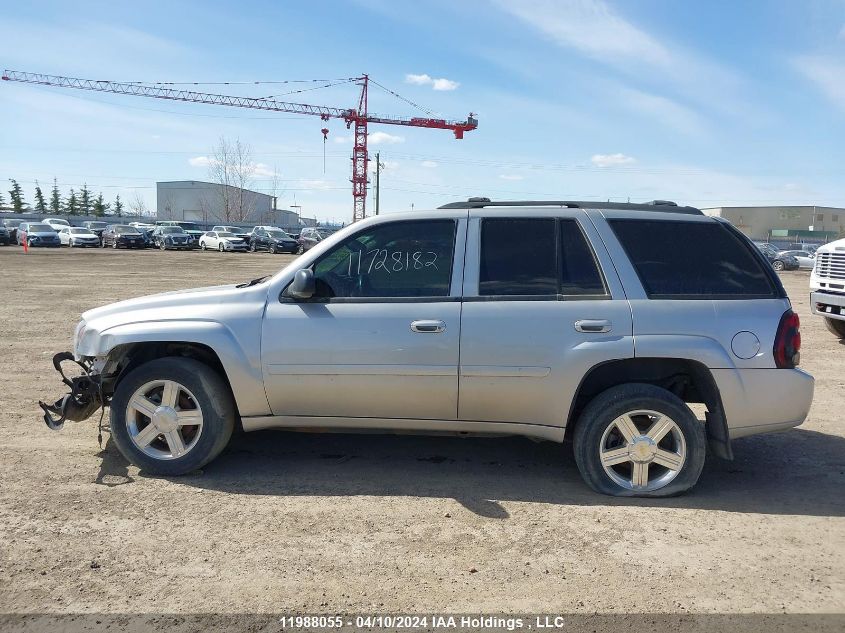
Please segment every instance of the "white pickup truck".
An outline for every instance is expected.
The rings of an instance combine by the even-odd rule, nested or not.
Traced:
[[[810,285],[811,295],[810,299],[812,312],[823,317],[829,331],[840,339],[845,339],[845,239],[841,239],[822,246],[817,250],[814,267],[811,274]]]

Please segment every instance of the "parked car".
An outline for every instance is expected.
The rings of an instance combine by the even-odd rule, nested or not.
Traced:
[[[71,226],[68,221],[60,218],[46,218],[41,222],[52,227],[57,233],[63,228]]]
[[[169,226],[174,226],[181,227],[190,237],[194,244],[198,244],[199,239],[205,232],[197,222],[189,221],[172,221],[157,221],[156,226],[166,227]]]
[[[102,234],[108,225],[108,223],[104,221],[86,221],[82,223],[83,227],[88,229],[96,235],[97,235],[98,239],[101,239]]]
[[[181,227],[177,225],[163,225],[155,228],[151,235],[154,245],[161,250],[168,250],[172,249],[181,250],[189,250],[193,248],[193,244],[191,236]]]
[[[118,224],[113,225],[108,225],[102,234],[101,246],[105,248],[110,246],[115,249],[122,247],[129,248],[145,248],[144,239],[140,232],[134,227],[128,225]]]
[[[249,249],[253,252],[261,250],[266,250],[272,253],[297,253],[299,250],[299,245],[297,241],[292,239],[289,235],[279,228],[268,226],[256,226],[250,234],[249,243]]]
[[[8,229],[4,225],[0,224],[0,245],[7,245],[11,244],[11,240]]]
[[[305,252],[317,245],[317,244],[331,235],[333,231],[327,229],[308,227],[302,229],[299,235],[298,240],[300,247],[301,247],[300,252]]]
[[[812,313],[823,317],[827,329],[838,339],[845,342],[845,238],[820,246],[815,255],[815,264],[810,276],[810,305]]]
[[[29,247],[60,247],[61,245],[58,235],[52,226],[39,222],[21,222],[16,234],[16,240],[19,245],[26,243]]]
[[[19,219],[7,219],[2,220],[1,224],[8,232],[10,240],[13,244],[17,243],[17,232],[19,225],[24,221]]]
[[[772,245],[767,243],[753,242],[767,259],[774,270],[778,271],[789,270],[797,270],[799,267],[799,261],[793,256],[784,254]]]
[[[218,232],[222,231],[232,233],[237,237],[241,238],[248,244],[251,234],[251,232],[241,227],[231,226],[218,225],[213,227],[212,227],[211,231]]]
[[[108,403],[112,437],[124,457],[148,474],[176,475],[192,472],[214,459],[227,444],[236,425],[248,431],[275,427],[341,431],[351,429],[522,435],[557,442],[572,439],[576,464],[588,485],[600,493],[622,496],[668,497],[693,487],[702,472],[706,455],[732,458],[731,439],[800,425],[812,403],[814,379],[796,367],[800,358],[799,321],[777,275],[750,241],[729,223],[671,203],[630,204],[593,202],[506,203],[475,199],[430,211],[374,216],[344,228],[274,275],[238,284],[136,298],[87,311],[76,328],[73,350],[53,359],[77,358],[88,373],[72,382],[74,396],[45,407],[46,423],[57,426],[56,414],[83,420]],[[707,419],[699,421],[687,403],[704,403]],[[789,468],[788,456],[771,455],[772,468]]]
[[[245,252],[249,249],[247,242],[233,233],[225,231],[210,231],[200,237],[199,243],[201,250],[214,249],[221,252],[228,251],[238,251]]]
[[[789,256],[796,259],[801,269],[812,269],[815,261],[815,255],[803,250],[789,250],[787,251],[782,251],[777,255],[780,257]]]
[[[101,246],[100,238],[92,231],[83,227],[72,227],[68,226],[61,229],[58,233],[60,241],[63,246],[76,247],[97,247]]]

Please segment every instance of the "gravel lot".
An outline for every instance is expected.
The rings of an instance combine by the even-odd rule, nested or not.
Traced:
[[[796,431],[735,441],[735,462],[709,459],[698,487],[684,497],[666,500],[616,500],[594,494],[581,482],[568,448],[516,438],[468,439],[263,432],[235,437],[229,449],[201,474],[171,479],[148,478],[124,461],[110,440],[98,449],[95,420],[52,432],[42,423],[36,400],[57,398],[63,391],[49,359],[66,348],[81,311],[125,298],[182,288],[240,281],[279,270],[290,255],[36,250],[0,247],[2,340],[0,422],[0,613],[193,613],[401,611],[623,613],[845,613],[845,350],[808,311],[808,273],[783,273],[784,282],[802,321],[802,366],[816,377],[816,397],[809,419]]]

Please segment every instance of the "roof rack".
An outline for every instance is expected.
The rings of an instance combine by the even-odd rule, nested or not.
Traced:
[[[703,215],[702,211],[697,208],[688,206],[678,206],[674,201],[660,200],[655,200],[643,203],[627,203],[592,201],[556,201],[550,200],[538,201],[534,200],[516,201],[493,201],[489,198],[483,197],[471,197],[467,201],[455,202],[442,205],[438,209],[474,209],[490,207],[534,207],[538,206],[572,208],[597,209],[642,210],[677,213],[695,215]]]

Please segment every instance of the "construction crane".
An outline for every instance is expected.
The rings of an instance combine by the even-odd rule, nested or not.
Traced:
[[[87,79],[41,74],[21,71],[5,70],[1,80],[84,90],[122,94],[196,103],[200,103],[317,116],[323,120],[340,119],[345,122],[347,129],[355,129],[352,154],[353,222],[365,218],[368,179],[367,166],[369,160],[367,144],[369,124],[378,124],[451,130],[456,139],[462,139],[465,132],[475,130],[479,124],[472,112],[464,121],[419,117],[389,117],[369,113],[367,107],[370,78],[367,74],[349,79],[361,87],[357,108],[340,108],[279,101],[272,98],[247,97],[205,93],[137,83]],[[322,128],[324,141],[328,132],[328,128]],[[401,99],[407,100],[387,90]]]

